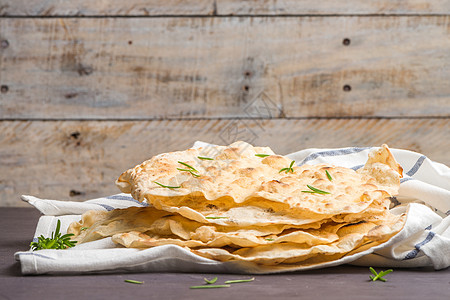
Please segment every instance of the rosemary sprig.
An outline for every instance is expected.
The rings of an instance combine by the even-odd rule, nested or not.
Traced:
[[[388,274],[394,271],[391,269],[384,271],[382,271],[378,273],[371,267],[369,268],[371,272],[374,276],[371,275],[369,276],[372,281],[380,280],[381,281],[385,282],[388,281],[384,278],[383,277]]]
[[[202,160],[215,160],[213,158],[198,156],[196,157]]]
[[[199,177],[202,175],[195,174],[193,170],[189,169],[187,169],[177,168],[177,170],[181,171],[185,171],[190,173],[190,174],[195,177]]]
[[[274,241],[274,239],[272,238],[265,238],[265,240],[270,241]]]
[[[219,217],[204,217],[207,219],[225,219],[229,217],[221,217],[217,216]]]
[[[225,285],[216,285],[208,284],[208,285],[192,286],[191,285],[190,289],[201,289],[218,288],[227,288],[231,286],[227,284]]]
[[[75,234],[69,234],[61,235],[60,230],[61,223],[58,218],[56,230],[52,233],[51,238],[46,238],[42,235],[38,238],[38,242],[34,242],[30,243],[30,248],[31,246],[32,251],[46,249],[64,249],[72,247],[78,242],[72,241],[69,238]]]
[[[197,171],[195,168],[188,164],[180,161],[177,162],[187,167],[193,171],[198,173],[198,169]]]
[[[136,284],[143,284],[144,282],[143,281],[129,280],[124,280],[124,282]]]
[[[329,181],[332,181],[333,179],[329,172],[327,171],[329,170],[325,170],[326,174],[327,177]]]
[[[210,280],[209,280],[206,278],[204,278],[204,281],[208,284],[213,284],[217,281],[218,277],[216,277],[214,278]]]
[[[290,164],[288,168],[283,168],[278,172],[280,173],[284,171],[287,173],[290,172],[294,173],[294,169],[292,167],[295,162],[294,159]]]
[[[374,281],[378,279],[382,280],[381,279],[376,277],[379,277],[378,273],[373,269],[375,268],[370,267],[369,269],[374,276],[371,275],[369,276],[372,281]],[[383,279],[385,280],[384,277]]]
[[[271,155],[269,154],[255,154],[255,156],[263,158]]]
[[[254,281],[255,278],[251,278],[249,279],[235,280],[231,280],[225,281],[225,284],[242,283],[245,282],[249,282]]]
[[[316,188],[311,186],[312,185],[307,185],[307,187],[311,190],[306,190],[301,192],[307,193],[311,193],[326,194],[330,194],[330,192],[327,192]]]
[[[176,188],[181,188],[181,186],[170,186],[164,185],[158,182],[154,181],[153,182],[162,187],[167,188],[171,188],[169,189]]]

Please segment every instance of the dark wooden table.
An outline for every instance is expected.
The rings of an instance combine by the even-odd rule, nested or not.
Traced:
[[[368,280],[370,273],[367,267],[343,266],[306,272],[277,275],[258,275],[253,282],[236,284],[228,288],[195,290],[189,289],[190,286],[203,284],[203,278],[219,277],[218,282],[233,279],[246,278],[250,276],[226,274],[164,273],[152,273],[64,276],[41,275],[37,276],[22,276],[20,269],[20,263],[15,261],[13,256],[16,251],[27,250],[40,214],[34,208],[0,208],[0,299],[199,299],[348,299],[450,299],[450,268],[439,271],[428,269],[396,269],[387,276],[388,282],[372,282]],[[125,283],[125,279],[144,281],[141,285]]]

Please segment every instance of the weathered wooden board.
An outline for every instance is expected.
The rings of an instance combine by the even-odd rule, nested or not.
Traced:
[[[0,118],[5,119],[126,119],[262,117],[249,112],[249,107],[262,101],[272,108],[275,117],[400,116],[450,116],[450,27],[449,16],[414,17],[294,17],[154,18],[0,18],[0,39],[3,45],[0,49]],[[348,37],[349,45],[342,43]]]
[[[88,0],[53,1],[35,0],[2,0],[0,7],[0,15],[9,16],[106,16],[148,16],[171,15],[213,15],[215,10],[214,0],[153,0],[129,0],[125,1],[121,0],[96,1]]]
[[[397,0],[365,1],[346,1],[326,0],[322,1],[306,0],[261,1],[253,0],[249,1],[233,0],[217,1],[217,3],[217,9],[218,13],[226,15],[287,15],[310,14],[320,14],[324,15],[329,14],[421,14],[448,14],[450,11],[450,0],[445,0],[429,1],[417,0],[401,1]]]
[[[0,123],[0,206],[25,206],[19,199],[20,194],[26,194],[57,199],[82,200],[117,193],[118,189],[114,185],[114,180],[125,170],[159,153],[189,148],[197,140],[218,144],[228,144],[238,140],[244,140],[256,145],[271,146],[276,153],[284,154],[311,147],[377,146],[386,143],[393,148],[400,148],[418,151],[437,161],[450,165],[450,158],[447,153],[450,148],[450,119],[435,119],[296,119],[258,120],[252,119],[230,120],[100,121],[4,121]]]
[[[399,0],[361,1],[355,0],[347,1],[325,0],[321,1],[309,0],[258,1],[254,0],[204,0],[200,1],[184,0],[149,0],[145,1],[139,0],[130,0],[126,1],[118,0],[101,1],[83,0],[59,1],[27,0],[3,0],[0,6],[0,15],[27,16],[96,16],[100,15],[115,16],[135,16],[186,15],[278,15],[335,14],[450,14],[450,0],[435,0],[431,1],[421,0]]]

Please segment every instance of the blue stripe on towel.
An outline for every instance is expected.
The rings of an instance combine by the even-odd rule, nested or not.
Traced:
[[[351,147],[353,148],[349,148],[333,150],[317,152],[311,154],[306,157],[299,165],[300,166],[311,160],[313,160],[319,157],[338,156],[351,154],[361,152],[368,149],[371,149],[371,147]]]
[[[403,177],[405,178],[400,178],[400,183],[403,183],[407,181],[414,180],[414,178],[410,177]]]
[[[149,206],[147,203],[139,202],[139,201],[135,199],[130,196],[122,195],[114,195],[106,197],[106,199],[116,200],[120,200],[129,201],[139,204],[146,207]]]
[[[103,207],[104,208],[108,211],[114,210],[115,208],[111,206],[104,204],[95,203],[98,205]]]
[[[422,155],[416,162],[412,168],[407,172],[405,173],[409,176],[413,176],[419,169],[423,163],[426,158],[426,156]]]
[[[365,166],[363,165],[358,165],[351,168],[351,169],[355,170],[355,171]]]
[[[435,235],[435,233],[433,232],[429,232],[429,233],[425,239],[421,242],[415,245],[415,249],[414,249],[407,254],[404,259],[405,260],[415,258],[419,252],[421,247],[431,241]]]
[[[106,199],[121,200],[136,200],[130,196],[123,195],[117,194],[119,195],[114,195],[106,197]]]

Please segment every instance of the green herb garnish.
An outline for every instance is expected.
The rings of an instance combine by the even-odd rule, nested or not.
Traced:
[[[143,281],[129,280],[124,280],[124,282],[136,284],[143,284],[144,282]]]
[[[327,177],[329,181],[332,181],[333,179],[329,172],[327,171],[329,170],[325,170]]]
[[[239,283],[248,282],[254,281],[255,278],[249,278],[251,279],[235,280],[231,280],[225,281],[225,284]]]
[[[311,190],[307,191],[303,191],[301,192],[308,193],[313,193],[326,194],[330,194],[330,192],[327,192],[316,188],[309,185],[306,186]]]
[[[218,277],[216,277],[214,278],[210,280],[209,280],[205,278],[204,277],[204,281],[208,284],[213,284],[217,281]]]
[[[231,286],[227,284],[225,285],[213,285],[209,284],[207,285],[195,286],[191,286],[190,289],[201,289],[218,288],[227,288]]]
[[[202,160],[215,160],[213,158],[198,156],[196,157]]]
[[[155,181],[153,181],[153,182],[162,187],[167,188],[171,188],[169,189],[176,188],[181,188],[181,186],[167,186],[162,184]]]
[[[274,239],[272,238],[267,238],[264,240],[270,241],[274,241]]]
[[[188,172],[195,177],[199,177],[202,175],[195,174],[193,170],[189,169],[186,169],[178,168],[176,169],[180,171],[184,171]]]
[[[72,247],[78,242],[72,241],[69,238],[75,234],[66,234],[61,236],[60,229],[61,223],[59,219],[57,221],[57,226],[55,232],[52,233],[51,238],[46,238],[42,235],[38,238],[38,242],[32,242],[30,245],[32,251],[46,249],[64,249]]]
[[[81,231],[87,230],[89,227],[81,227],[80,230]]]
[[[225,219],[229,217],[227,217],[204,217],[207,219]]]
[[[284,171],[287,173],[290,172],[294,173],[294,169],[292,167],[295,162],[296,161],[292,161],[289,166],[288,168],[283,168],[278,172],[280,173]]]
[[[198,172],[195,168],[186,163],[179,161],[177,162],[189,168],[190,169],[195,172]]]
[[[372,281],[380,280],[384,282],[388,281],[384,278],[383,277],[388,274],[394,271],[391,269],[384,271],[380,271],[382,272],[378,273],[371,267],[369,268],[371,272],[374,276],[371,275],[369,276]]]
[[[255,154],[255,156],[264,158],[265,157],[270,156],[270,154]]]

